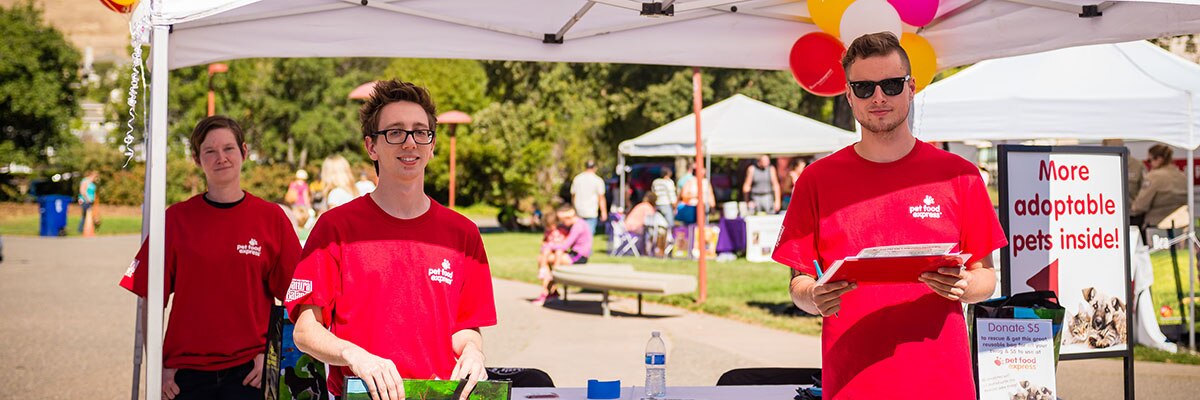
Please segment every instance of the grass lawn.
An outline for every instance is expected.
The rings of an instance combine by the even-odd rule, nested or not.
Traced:
[[[787,290],[790,274],[787,268],[775,263],[751,263],[741,258],[735,261],[719,263],[711,260],[708,264],[708,298],[705,304],[695,304],[696,294],[665,296],[646,295],[646,300],[797,333],[811,335],[820,335],[821,318],[805,315],[792,305]],[[540,246],[541,235],[528,233],[497,233],[483,235],[493,275],[499,278],[536,283],[536,251]],[[591,260],[598,263],[628,263],[643,271],[696,274],[696,261],[666,260],[652,258],[614,257],[606,255],[604,236],[596,236],[596,253]],[[1173,273],[1167,251],[1152,256],[1156,278],[1152,291],[1157,308],[1165,298],[1176,305]],[[1135,350],[1135,360],[1188,364],[1200,364],[1200,355],[1170,353],[1137,346]],[[1180,255],[1181,272],[1186,280],[1186,251]]]
[[[710,260],[708,264],[708,300],[703,304],[695,304],[697,294],[664,296],[646,295],[646,300],[803,334],[815,335],[820,333],[820,319],[802,314],[792,305],[787,291],[790,274],[787,268],[775,263],[753,263],[741,260],[721,263]],[[493,275],[500,278],[536,283],[536,252],[540,247],[541,235],[528,233],[497,233],[483,235]],[[604,236],[596,236],[596,250],[590,261],[598,263],[628,263],[643,271],[696,274],[696,261],[624,257],[613,257],[606,255]],[[622,293],[631,297],[633,293]]]
[[[141,217],[112,215],[102,217],[101,227],[96,231],[97,235],[137,234],[141,232]],[[0,235],[38,236],[40,227],[40,217],[36,215],[24,215],[0,220]],[[78,229],[80,216],[76,215],[68,215],[66,230],[68,236],[79,236]]]
[[[1169,249],[1151,254],[1151,261],[1154,272],[1154,280],[1151,286],[1151,294],[1157,317],[1160,325],[1174,325],[1187,324],[1182,317],[1186,315],[1185,306],[1181,306],[1176,286],[1175,268],[1172,263]],[[1186,301],[1189,294],[1188,279],[1188,254],[1186,249],[1177,249],[1176,260],[1178,262],[1179,286],[1182,291],[1182,298]],[[1164,306],[1170,309],[1169,315],[1164,316],[1162,311]],[[1200,293],[1200,281],[1196,286],[1196,290]],[[1200,321],[1197,321],[1198,330],[1200,332]]]

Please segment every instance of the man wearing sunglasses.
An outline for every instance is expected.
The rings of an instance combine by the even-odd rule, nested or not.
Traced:
[[[831,399],[891,398],[906,388],[920,388],[923,397],[945,399],[971,399],[976,397],[962,304],[987,300],[996,288],[990,253],[1007,244],[977,168],[967,160],[915,139],[907,126],[908,115],[915,89],[908,58],[894,34],[885,32],[862,36],[851,43],[842,61],[848,82],[846,97],[862,130],[862,140],[808,166],[797,180],[773,258],[794,269],[789,291],[795,304],[808,313],[823,315],[822,355],[824,392]],[[818,265],[827,267],[868,247],[953,242],[956,251],[973,254],[964,266],[943,267],[906,283],[871,285],[840,281],[817,285]]]
[[[486,379],[481,328],[497,323],[488,262],[478,229],[469,219],[436,203],[424,193],[425,168],[433,157],[436,135],[435,106],[428,92],[419,86],[394,80],[377,82],[373,94],[360,110],[364,146],[379,171],[379,182],[375,191],[324,213],[310,234],[286,298],[289,314],[296,324],[294,335],[298,348],[330,365],[329,388],[334,395],[344,394],[343,379],[350,375],[363,379],[373,399],[387,400],[404,398],[403,378],[468,380],[461,398],[465,400],[478,380]]]

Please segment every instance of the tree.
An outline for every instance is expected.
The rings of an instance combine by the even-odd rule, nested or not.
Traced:
[[[0,7],[0,48],[0,164],[17,163],[32,164],[47,161],[46,147],[62,147],[78,142],[69,132],[70,121],[79,111],[76,96],[77,77],[81,56],[66,40],[61,32],[43,23],[40,10],[30,2],[23,2],[8,8]]]

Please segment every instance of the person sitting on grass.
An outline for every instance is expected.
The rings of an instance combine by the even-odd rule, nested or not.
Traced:
[[[564,204],[555,211],[560,225],[569,228],[566,238],[556,243],[551,243],[548,247],[549,252],[544,251],[538,260],[539,276],[542,281],[542,293],[533,303],[537,305],[544,305],[547,300],[557,298],[558,294],[554,287],[553,277],[551,273],[554,267],[575,264],[585,264],[592,253],[592,235],[589,225],[580,222],[573,207],[568,204]]]

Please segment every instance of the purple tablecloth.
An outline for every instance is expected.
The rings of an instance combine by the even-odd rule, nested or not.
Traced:
[[[720,229],[716,249],[717,253],[744,253],[746,249],[746,224],[742,218],[735,218],[731,219],[721,218],[718,225]]]

